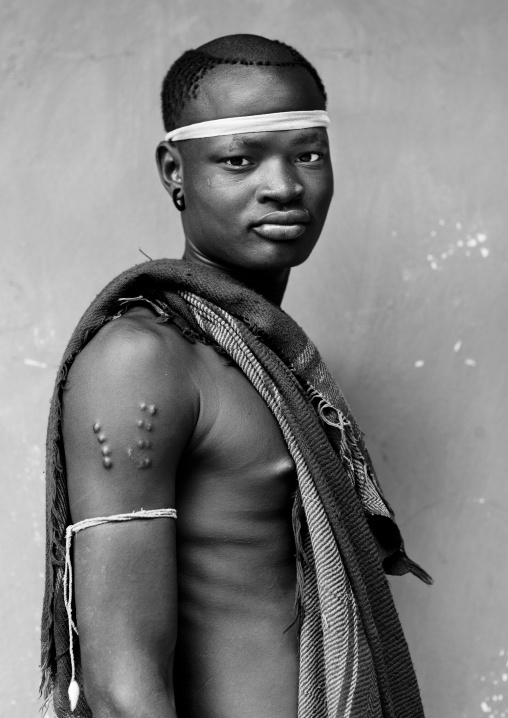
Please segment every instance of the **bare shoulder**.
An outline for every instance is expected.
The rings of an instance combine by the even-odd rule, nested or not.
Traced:
[[[175,377],[180,381],[189,377],[193,362],[193,348],[182,336],[179,330],[171,324],[157,324],[155,315],[149,310],[142,307],[135,307],[122,316],[107,323],[84,348],[76,358],[70,371],[68,384],[72,385],[76,377],[85,382],[89,374],[98,371],[109,375],[109,380],[120,375],[133,377],[137,374],[142,381],[147,381],[151,375],[154,381],[159,381],[164,374],[170,381]]]
[[[157,324],[154,315],[145,308],[134,308],[125,315],[105,325],[76,358],[70,370],[63,397],[63,432],[70,502],[74,521],[106,512],[120,512],[168,506],[174,492],[173,481],[178,462],[192,434],[199,412],[199,393],[196,387],[196,352],[173,325]]]

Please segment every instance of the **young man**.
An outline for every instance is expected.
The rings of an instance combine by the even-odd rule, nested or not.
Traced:
[[[320,716],[415,718],[423,715],[414,674],[382,571],[423,573],[404,555],[401,539],[377,484],[358,428],[340,392],[303,332],[279,309],[291,268],[306,260],[319,238],[333,193],[324,86],[313,68],[293,48],[254,35],[224,37],[183,55],[168,72],[161,95],[167,137],[156,150],[161,180],[181,214],[185,237],[184,261],[159,260],[131,269],[106,288],[81,320],[65,355],[55,391],[48,438],[48,580],[43,623],[43,662],[47,691],[53,690],[57,715],[102,718],[313,718]]]

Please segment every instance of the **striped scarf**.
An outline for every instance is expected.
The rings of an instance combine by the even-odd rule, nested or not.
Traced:
[[[137,266],[116,278],[98,296],[79,323],[65,353],[57,379],[48,428],[47,481],[47,576],[42,628],[43,691],[47,697],[52,691],[57,718],[92,716],[82,691],[76,710],[70,713],[66,689],[71,675],[62,586],[62,556],[66,527],[71,523],[67,499],[60,420],[61,394],[69,367],[78,352],[105,323],[121,315],[133,302],[149,302],[161,322],[173,321],[190,341],[203,340],[232,358],[264,400],[277,421],[296,466],[298,483],[293,510],[297,573],[297,603],[300,625],[298,718],[421,718],[423,713],[415,675],[384,573],[401,574],[410,571],[429,583],[429,576],[406,556],[392,512],[381,493],[358,426],[342,394],[308,337],[288,315],[253,291],[213,269],[177,260],[158,260]],[[81,682],[78,651],[77,676]]]

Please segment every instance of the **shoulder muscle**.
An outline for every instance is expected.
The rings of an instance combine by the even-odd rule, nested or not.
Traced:
[[[192,367],[192,348],[172,326],[155,324],[153,315],[145,310],[132,310],[127,315],[104,326],[76,358],[70,370],[63,399],[63,432],[70,502],[73,522],[92,516],[126,512],[146,508],[166,508],[174,506],[174,478],[178,462],[192,433],[198,411],[199,395],[194,386]]]

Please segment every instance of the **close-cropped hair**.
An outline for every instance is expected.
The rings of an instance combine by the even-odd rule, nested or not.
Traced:
[[[201,81],[207,72],[220,65],[236,65],[293,68],[301,67],[310,73],[323,97],[326,106],[327,97],[324,85],[315,68],[294,48],[282,42],[254,35],[231,35],[216,39],[197,48],[186,51],[172,65],[164,78],[161,91],[161,101],[162,117],[165,130],[169,132],[176,127],[180,116],[187,102],[197,97]]]

